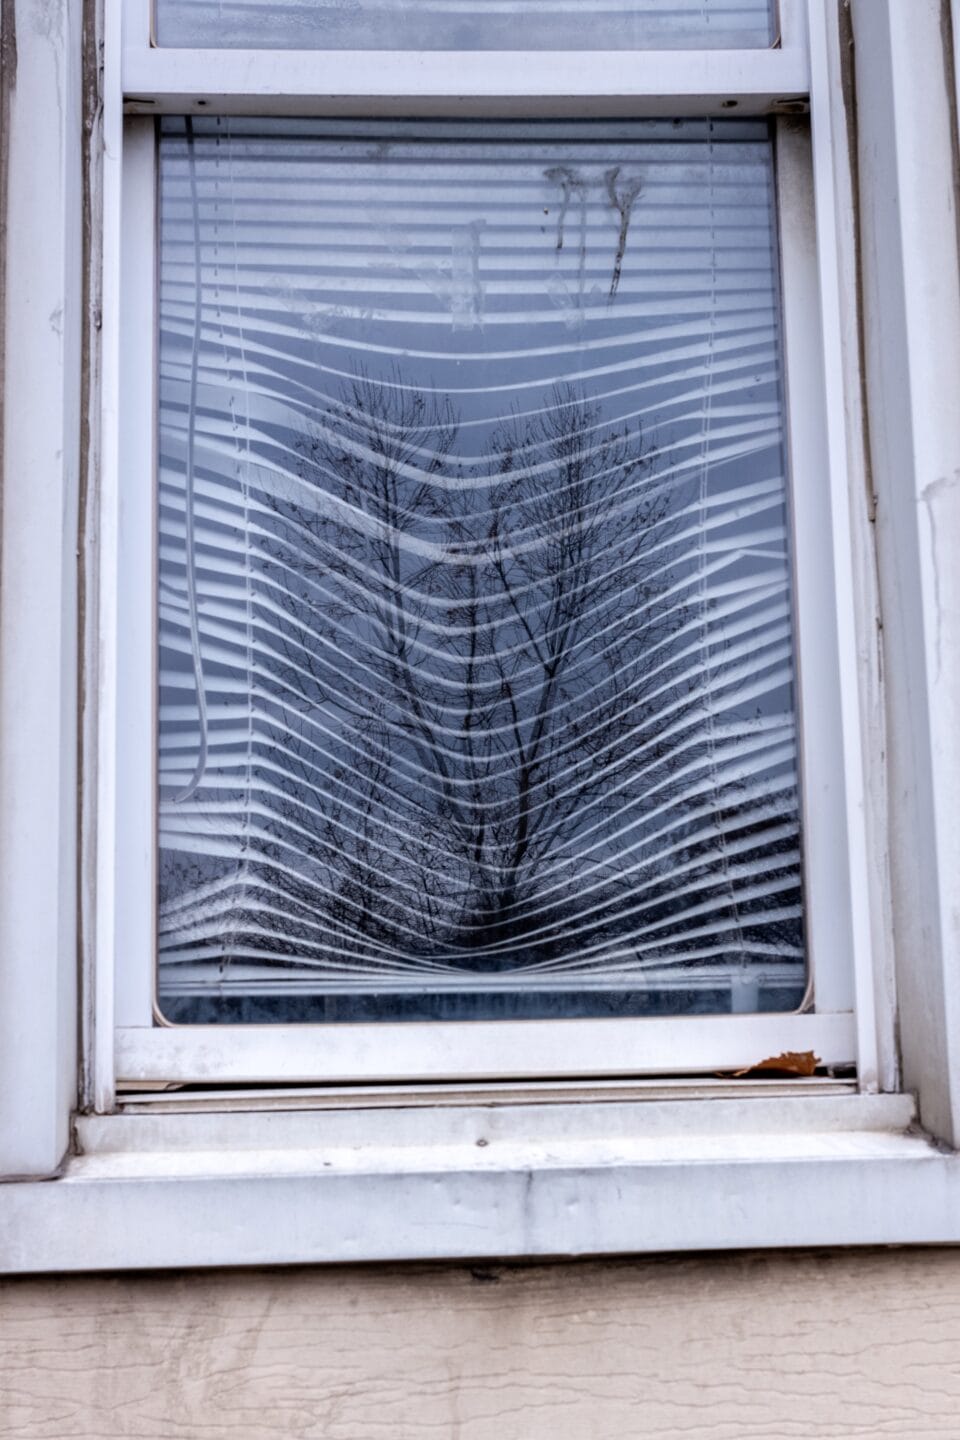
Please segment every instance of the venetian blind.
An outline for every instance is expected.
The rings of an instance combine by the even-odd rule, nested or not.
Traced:
[[[771,141],[762,122],[425,126],[210,120],[165,122],[161,141],[160,564],[161,1001],[171,1017],[190,1020],[657,1013],[794,1006],[804,985],[790,591]]]

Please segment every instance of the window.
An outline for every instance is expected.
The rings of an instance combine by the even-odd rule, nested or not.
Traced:
[[[383,124],[171,120],[160,132],[160,1006],[167,1020],[316,1021],[536,1018],[730,1011],[797,1009],[805,989],[771,138],[763,122],[640,122],[632,126]]]
[[[807,56],[787,6],[783,44],[771,49],[767,5],[599,6],[590,21],[591,44],[636,43],[626,94],[613,51],[593,50],[564,65],[585,32],[583,7],[521,7],[531,49],[508,97],[489,92],[521,57],[485,30],[491,48],[449,52],[393,52],[395,94],[384,95],[362,49],[338,51],[338,100],[315,98],[344,26],[325,6],[286,6],[265,30],[262,6],[221,6],[214,50],[205,7],[159,4],[151,49],[139,3],[125,8],[124,87],[133,96],[124,145],[121,534],[116,979],[119,1080],[380,1080],[698,1072],[745,1065],[790,1048],[839,1067],[855,1061],[854,930],[838,639],[831,614],[842,583],[821,535],[831,504],[817,382],[816,277],[810,266],[809,143],[769,118],[769,87],[788,97]],[[148,832],[155,619],[145,585],[159,555],[159,849]],[[476,35],[475,6],[436,11],[437,47]],[[647,92],[657,44],[678,93]],[[260,52],[251,90],[244,49],[267,36],[287,48]],[[357,12],[357,46],[373,35],[374,7]],[[149,505],[158,414],[159,514]],[[157,385],[144,336],[160,335]]]
[[[5,174],[20,223],[6,232],[5,334],[18,334],[17,365],[5,367],[2,507],[0,865],[0,1160],[3,1176],[44,1178],[0,1186],[4,1266],[29,1269],[585,1253],[746,1245],[957,1242],[957,1159],[913,1129],[914,1099],[900,1089],[894,1046],[893,961],[904,1088],[917,1090],[919,1122],[948,1146],[956,1140],[957,989],[947,944],[958,873],[947,838],[957,803],[954,709],[957,646],[948,589],[958,462],[951,418],[960,369],[960,301],[954,228],[926,223],[955,204],[950,127],[941,8],[931,1],[853,0],[857,97],[841,96],[841,7],[828,0],[780,6],[777,46],[482,53],[377,51],[153,47],[148,6],[139,4],[106,8],[102,209],[95,138],[88,172],[90,264],[80,254],[82,151],[79,10],[66,10],[63,27],[22,27]],[[186,526],[175,528],[176,455],[159,512],[154,447],[163,400],[165,447],[186,434],[173,350],[156,373],[149,336],[161,336],[157,267],[170,269],[158,239],[158,124],[173,147],[185,145],[189,115],[195,147],[262,144],[270,131],[354,145],[387,126],[440,158],[478,132],[509,145],[580,145],[585,131],[621,156],[683,117],[673,143],[772,145],[783,408],[793,582],[791,600],[808,1003],[790,1011],[289,1024],[155,1023],[157,512],[172,538],[162,560],[183,593]],[[788,1048],[858,1061],[858,1079],[733,1080],[708,1074]],[[75,633],[82,629],[81,845],[75,831]],[[83,1028],[82,1109],[71,1141],[78,1018]],[[78,887],[85,963],[83,1009],[75,1005]],[[859,155],[861,249],[851,208],[850,154]],[[285,439],[276,412],[256,438],[262,454]],[[206,498],[192,510],[207,544],[219,523]],[[78,518],[80,446],[89,439],[89,490]],[[658,463],[648,424],[637,459],[641,479]],[[179,303],[195,307],[188,233]],[[286,585],[285,634],[293,636],[301,589]],[[632,211],[611,318],[626,292]],[[205,283],[225,300],[230,283],[207,262]],[[210,655],[211,611],[204,596],[197,627]],[[861,418],[878,512],[870,517]],[[86,297],[91,303],[84,369],[79,339]],[[191,644],[167,664],[190,677]],[[569,265],[570,199],[559,260]],[[208,325],[203,362],[213,361],[217,331]],[[82,576],[76,576],[77,526],[84,539]]]

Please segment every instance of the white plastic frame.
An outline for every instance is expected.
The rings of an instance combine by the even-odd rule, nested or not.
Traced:
[[[805,5],[783,1],[782,49],[756,52],[672,52],[626,57],[606,54],[478,57],[295,53],[161,51],[150,48],[148,0],[125,0],[122,43],[118,9],[107,9],[108,133],[117,139],[106,173],[105,318],[104,412],[119,438],[115,455],[106,448],[101,500],[101,632],[95,1070],[97,1107],[110,1108],[116,1081],[237,1083],[424,1080],[663,1074],[731,1069],[785,1049],[814,1049],[828,1065],[858,1061],[861,1088],[874,1089],[876,1069],[869,936],[857,897],[866,895],[860,752],[846,504],[842,424],[824,398],[840,391],[837,324],[828,285],[834,251],[821,197],[833,166],[803,135],[785,130],[778,151],[796,591],[808,931],[816,991],[816,1013],[667,1019],[319,1026],[157,1026],[152,1011],[154,948],[154,465],[155,394],[152,349],[143,339],[155,333],[155,205],[153,124],[121,117],[121,93],[129,111],[385,114],[405,112],[564,115],[764,112],[776,97],[796,104],[813,86],[801,18]]]
[[[124,6],[122,77],[127,111],[184,114],[202,108],[206,113],[294,115],[410,115],[412,101],[417,115],[465,116],[685,116],[720,113],[720,107],[745,115],[768,113],[773,106],[803,103],[810,89],[806,39],[801,22],[805,0],[779,0],[780,44],[770,49],[683,51],[501,51],[479,52],[320,51],[158,48],[151,43],[151,0],[116,0]]]

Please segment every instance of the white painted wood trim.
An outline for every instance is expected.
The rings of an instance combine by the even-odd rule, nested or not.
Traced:
[[[779,39],[781,48],[790,53],[800,52],[807,53],[807,32],[806,9],[807,0],[778,0]]]
[[[69,1118],[77,1093],[76,875],[77,855],[77,526],[80,464],[82,293],[82,128],[80,6],[46,8],[36,0],[18,0],[3,13],[17,35],[8,34],[4,57],[7,226],[3,304],[3,406],[0,576],[0,945],[0,1175],[44,1175],[58,1168],[69,1142]]]
[[[115,738],[116,848],[112,873],[101,879],[101,897],[114,896],[114,951],[101,959],[113,972],[113,1012],[115,1024],[152,1024],[157,915],[157,756],[156,713],[157,698],[156,611],[158,591],[157,404],[157,192],[155,124],[148,119],[128,118],[122,121],[123,137],[120,277],[116,343],[121,381],[118,462],[123,494],[116,496],[117,572],[108,593],[109,576],[104,576],[103,602],[115,609],[118,619],[114,702],[120,719]],[[111,1046],[102,1066],[112,1083],[113,1052]]]
[[[804,887],[804,925],[810,971],[808,994],[816,1008],[829,1011],[854,1009],[851,900],[848,885],[846,804],[840,699],[841,672],[836,640],[834,610],[843,585],[827,521],[832,506],[824,400],[822,327],[819,322],[818,265],[810,137],[807,121],[778,121],[776,153],[778,215],[781,252],[783,345],[785,372],[785,417],[791,547]]]
[[[377,1025],[205,1026],[126,1028],[117,1030],[116,1071],[123,1084],[169,1081],[205,1083],[384,1082],[406,1079],[463,1081],[483,1078],[708,1073],[745,1067],[787,1050],[815,1052],[825,1065],[848,1066],[855,1054],[854,1021],[850,1014],[700,1016],[654,1019],[381,1024]]]
[[[94,1103],[100,1111],[109,1111],[113,1103],[114,960],[117,938],[116,856],[118,843],[119,631],[116,591],[120,562],[120,475],[121,359],[120,355],[122,235],[123,117],[119,92],[121,44],[119,8],[108,3],[104,8],[103,137],[101,227],[102,278],[100,346],[100,443],[98,472],[93,478],[92,505],[97,572],[90,587],[96,603],[94,674],[88,676],[89,701],[95,713],[95,773],[84,775],[84,783],[95,791],[93,893],[85,898],[90,910],[92,938],[92,1011],[89,1065]]]
[[[851,515],[852,575],[856,608],[857,664],[864,763],[864,791],[871,928],[871,958],[877,1021],[878,1082],[880,1089],[890,1094],[900,1088],[896,1017],[894,942],[891,911],[888,829],[890,813],[886,757],[887,741],[874,505],[863,382],[859,248],[861,232],[858,197],[854,193],[857,118],[848,11],[839,7],[828,12],[828,71],[825,88],[830,104],[839,301],[841,308],[837,321],[841,332],[847,445],[846,481]]]
[[[351,1146],[374,1154],[384,1147],[421,1150],[494,1140],[516,1146],[534,1137],[539,1145],[597,1143],[609,1146],[621,1140],[652,1147],[650,1154],[662,1160],[672,1147],[694,1142],[723,1156],[725,1137],[737,1145],[751,1137],[778,1136],[787,1147],[803,1135],[903,1133],[916,1119],[912,1096],[865,1096],[839,1090],[836,1081],[731,1080],[707,1082],[639,1082],[633,1094],[622,1082],[602,1095],[595,1111],[587,1088],[512,1090],[454,1087],[459,1099],[432,1112],[428,1105],[415,1106],[381,1092],[375,1105],[369,1107],[367,1087],[343,1091],[336,1106],[311,1111],[287,1103],[265,1115],[246,1110],[197,1112],[195,1096],[168,1094],[165,1112],[141,1109],[145,1097],[130,1098],[119,1115],[78,1117],[76,1129],[77,1152],[88,1158],[115,1156],[118,1163],[140,1164],[133,1157],[149,1154],[283,1152],[309,1150],[325,1155]]]
[[[950,1145],[960,1144],[960,749],[960,565],[960,291],[953,109],[942,0],[854,0],[852,11],[858,106],[857,118],[864,286],[865,370],[872,459],[886,691],[890,809],[888,830],[900,1041],[905,1085],[917,1091],[922,1123]]]
[[[757,51],[646,51],[472,52],[167,50],[134,45],[123,52],[123,87],[128,109],[150,113],[269,114],[377,115],[415,113],[422,115],[578,115],[686,116],[720,113],[747,115],[765,113],[778,104],[804,100],[810,86],[806,57],[802,49]]]
[[[375,1111],[291,1117],[159,1117],[153,1126],[107,1119],[78,1132],[89,1152],[72,1159],[62,1180],[0,1188],[0,1265],[10,1273],[138,1268],[583,1255],[799,1246],[960,1242],[960,1158],[945,1154],[910,1128],[910,1101],[849,1097],[848,1103],[818,1099],[736,1103],[725,1112],[717,1101],[640,1105],[450,1109],[438,1128],[436,1112]],[[109,1131],[115,1125],[128,1131],[113,1144]],[[252,1120],[244,1143],[236,1123]],[[192,1145],[183,1132],[198,1120]]]
[[[839,665],[838,681],[846,837],[844,852],[856,1002],[858,1074],[861,1088],[868,1093],[878,1087],[878,1057],[867,836],[865,822],[863,730],[859,696],[857,610],[853,571],[853,545],[848,478],[848,449],[840,291],[839,221],[834,190],[834,146],[829,57],[829,24],[837,20],[834,0],[808,0],[811,83],[811,128],[821,324],[823,402],[826,421],[826,458],[830,497],[829,526],[833,549],[833,638]]]

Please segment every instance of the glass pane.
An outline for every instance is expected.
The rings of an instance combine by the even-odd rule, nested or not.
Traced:
[[[335,49],[466,50],[532,49],[707,48],[767,47],[774,39],[773,0],[156,0],[157,39],[161,46]]]
[[[161,141],[160,702],[160,1001],[180,1022],[662,1014],[794,1007],[804,984],[794,693],[771,143],[763,122],[429,126],[209,120],[165,122]]]

